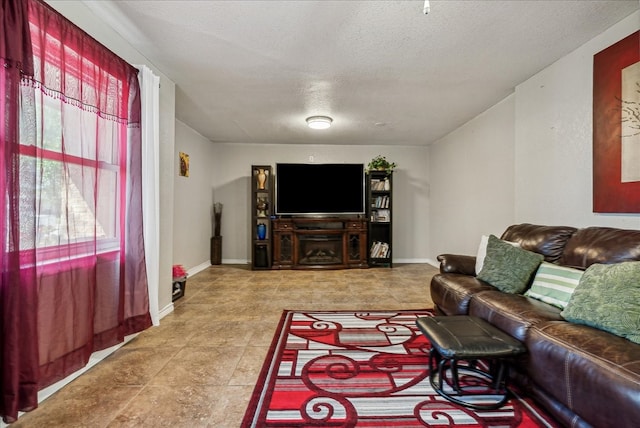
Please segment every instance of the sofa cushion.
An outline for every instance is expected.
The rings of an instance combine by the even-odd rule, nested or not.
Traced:
[[[486,282],[506,293],[514,293],[519,294],[524,292],[530,283],[532,276],[544,258],[542,255],[521,249],[499,239],[495,235],[490,235],[487,246],[487,252],[482,270],[477,275],[478,279]]]
[[[494,289],[489,291],[482,291],[473,296],[469,305],[469,314],[484,319],[520,341],[524,341],[528,331],[531,326],[549,321],[555,321],[562,320],[560,309],[534,299],[528,298],[523,295],[503,293]]]
[[[475,271],[476,274],[482,270],[484,264],[484,260],[486,257],[487,248],[489,236],[485,235],[482,235],[477,252],[476,256]],[[514,246],[520,246],[520,244],[516,242],[504,241]]]
[[[489,237],[486,235],[482,235],[476,255],[476,259],[475,270],[476,274],[480,272],[482,269],[486,255],[488,241]]]
[[[586,326],[560,321],[554,321],[532,327],[525,342],[531,356],[528,360],[528,372],[533,382],[594,427],[626,427],[637,426],[640,416],[640,346],[609,333]],[[574,426],[575,418],[572,419],[570,426]]]
[[[595,263],[610,264],[628,261],[640,261],[640,230],[630,230],[602,227],[588,227],[577,231],[568,241],[562,254],[559,264],[584,269]]]
[[[579,282],[584,272],[581,270],[560,266],[547,262],[543,262],[538,268],[533,281],[531,288],[525,292],[526,296],[542,301],[562,309],[566,307],[568,302]]]
[[[567,306],[562,312],[562,316],[568,321],[587,325],[607,331],[640,344],[640,262],[625,262],[611,265],[597,264],[591,265],[585,272]]]
[[[518,242],[523,249],[541,254],[545,257],[545,261],[552,263],[556,263],[562,256],[564,248],[568,241],[577,230],[575,227],[561,226],[552,226],[536,225],[527,223],[523,223],[509,226],[502,235],[501,239],[514,242]]]

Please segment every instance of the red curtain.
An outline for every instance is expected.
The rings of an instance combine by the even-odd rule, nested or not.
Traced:
[[[19,247],[21,228],[27,228],[34,218],[20,219],[20,169],[18,152],[19,148],[20,83],[22,76],[33,74],[27,3],[13,0],[2,0],[2,8],[0,54],[4,65],[0,69],[0,99],[2,103],[0,110],[0,139],[2,146],[0,153],[0,184],[3,200],[0,204],[2,246],[0,250],[2,269],[0,281],[0,410],[6,423],[15,420],[18,410],[30,410],[37,407],[38,375],[38,356],[36,326],[37,286],[33,252],[24,254],[24,267],[20,258]],[[23,204],[34,204],[33,200],[26,199]]]
[[[0,409],[5,422],[15,421],[18,410],[27,411],[37,407],[37,391],[63,378],[87,364],[91,353],[123,341],[123,337],[151,326],[149,311],[142,231],[140,102],[137,70],[39,0],[2,0],[2,28],[4,45],[0,47],[5,66],[0,72],[2,99],[2,175],[0,185],[3,195],[2,255],[0,365],[1,394]]]

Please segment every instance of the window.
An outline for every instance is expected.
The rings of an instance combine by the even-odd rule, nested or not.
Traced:
[[[21,157],[35,158],[35,162],[21,162],[21,164],[34,166],[36,171],[20,170],[25,174],[35,174],[34,186],[23,190],[36,193],[36,234],[35,245],[42,257],[60,253],[51,249],[61,245],[74,245],[81,254],[82,245],[90,245],[93,252],[94,237],[100,251],[117,249],[119,232],[118,214],[120,205],[119,190],[119,145],[117,140],[119,123],[99,117],[93,113],[65,103],[42,92],[36,96],[36,128],[38,144],[21,144],[20,151]],[[26,238],[20,248],[27,249],[34,245],[32,240]],[[81,125],[63,127],[64,122]],[[22,183],[34,182],[24,177]],[[20,209],[31,210],[30,205]],[[98,146],[98,134],[102,137]],[[29,236],[27,232],[20,236]]]
[[[20,165],[22,190],[36,197],[34,225],[29,222],[21,223],[21,229],[31,229],[35,226],[35,240],[27,230],[21,230],[21,250],[36,248],[38,263],[58,262],[92,253],[119,250],[120,240],[123,174],[126,174],[123,157],[126,153],[126,126],[118,115],[127,106],[117,105],[122,98],[126,83],[87,57],[81,57],[72,47],[63,44],[50,33],[44,38],[34,38],[34,63],[36,70],[41,70],[42,81],[36,86],[34,127],[28,120],[21,124]],[[29,218],[27,214],[33,210],[31,198],[21,198],[21,218]],[[38,27],[31,23],[31,32],[41,32]],[[45,41],[46,47],[37,43]]]

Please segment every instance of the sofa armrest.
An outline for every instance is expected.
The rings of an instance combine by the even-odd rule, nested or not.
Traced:
[[[442,254],[437,256],[437,259],[440,263],[440,273],[455,273],[474,276],[476,275],[475,269],[476,257],[474,256],[450,254]]]

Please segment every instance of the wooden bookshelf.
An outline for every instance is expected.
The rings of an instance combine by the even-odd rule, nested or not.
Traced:
[[[273,170],[271,165],[252,165],[251,170],[251,222],[250,226],[251,246],[251,267],[254,270],[265,269],[271,269],[272,263],[272,224],[273,202]]]
[[[392,267],[392,219],[393,173],[388,173],[385,171],[369,171],[367,174],[367,212],[369,221],[368,226],[368,264],[373,267],[380,266]]]

